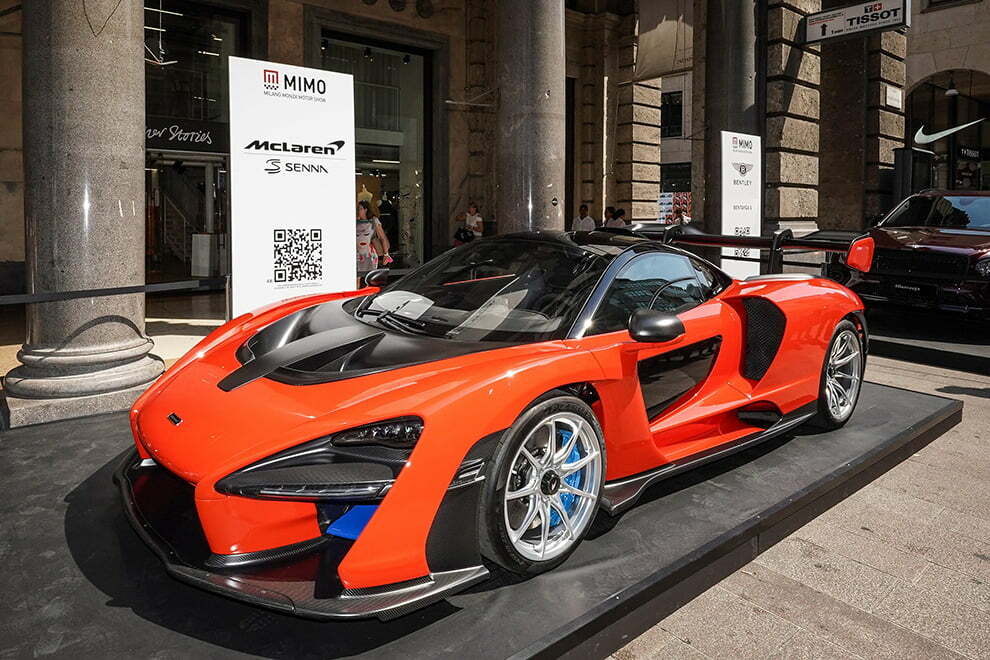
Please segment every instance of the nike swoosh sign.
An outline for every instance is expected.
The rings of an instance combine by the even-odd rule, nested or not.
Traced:
[[[924,125],[918,130],[914,138],[915,144],[927,144],[932,143],[947,136],[979,123],[986,119],[982,118],[963,125],[948,129],[929,135],[924,133]]]

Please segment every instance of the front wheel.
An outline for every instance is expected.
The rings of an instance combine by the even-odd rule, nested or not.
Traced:
[[[527,575],[542,573],[558,565],[575,549],[587,531],[597,511],[605,473],[605,455],[602,430],[593,411],[580,399],[555,391],[550,397],[537,401],[526,410],[506,433],[496,449],[490,478],[486,479],[480,514],[482,554],[512,572]]]
[[[863,338],[854,324],[848,320],[843,320],[836,327],[827,352],[822,370],[817,414],[809,423],[820,428],[831,430],[839,428],[845,424],[852,415],[859,397],[865,365]]]

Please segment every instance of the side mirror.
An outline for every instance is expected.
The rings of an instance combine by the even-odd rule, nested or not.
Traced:
[[[388,283],[389,277],[389,273],[388,269],[376,269],[367,273],[364,278],[365,285],[371,287],[383,287]]]
[[[875,247],[875,243],[873,238],[869,236],[863,236],[853,241],[850,246],[845,259],[846,265],[855,270],[866,273],[870,271],[874,255]]]
[[[654,343],[661,343],[670,341],[679,337],[685,333],[685,329],[681,320],[675,314],[649,309],[638,309],[631,316],[628,324],[630,333],[633,339],[639,342]]]

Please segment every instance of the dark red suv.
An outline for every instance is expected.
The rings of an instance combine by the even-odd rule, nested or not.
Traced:
[[[826,265],[826,274],[846,284],[867,301],[884,301],[955,312],[990,319],[990,192],[966,191],[926,191],[907,198],[870,230],[876,246],[873,265],[869,273],[853,271],[836,262]]]

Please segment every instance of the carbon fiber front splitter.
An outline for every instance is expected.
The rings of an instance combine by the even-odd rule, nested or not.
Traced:
[[[336,567],[350,546],[350,541],[332,538],[320,543],[308,542],[291,551],[272,553],[271,560],[219,569],[211,568],[211,554],[195,513],[191,486],[157,465],[143,465],[135,449],[124,457],[114,475],[123,500],[125,512],[135,531],[163,562],[172,576],[201,588],[252,604],[287,613],[321,620],[367,618],[392,619],[430,604],[481,581],[489,575],[483,565],[434,573],[415,580],[365,589],[341,589]]]

